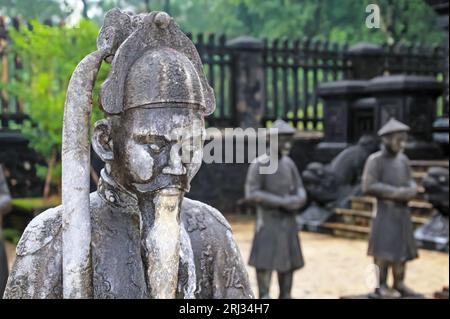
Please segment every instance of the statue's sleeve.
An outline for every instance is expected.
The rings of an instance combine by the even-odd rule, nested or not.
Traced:
[[[62,298],[62,270],[61,237],[60,233],[61,225],[61,212],[57,209],[51,209],[37,216],[27,227],[20,240],[16,250],[16,258],[11,272],[9,276],[3,299],[35,299]]]
[[[294,182],[295,186],[296,184],[296,189],[295,193],[287,197],[285,208],[293,210],[297,210],[303,207],[305,204],[307,200],[307,195],[301,178],[298,170],[294,162],[292,160],[291,163],[291,169]]]
[[[403,160],[405,164],[407,171],[408,178],[407,185],[406,187],[402,188],[401,193],[403,199],[406,200],[410,200],[414,199],[417,195],[418,189],[417,183],[414,180],[412,176],[412,171],[410,166],[408,157],[407,157],[403,153]]]
[[[379,171],[380,169],[379,164],[374,156],[370,156],[367,160],[364,168],[362,180],[362,190],[364,194],[374,196],[378,198],[389,198],[391,193],[395,191],[395,187],[387,184],[381,183],[379,175],[380,175]]]
[[[227,228],[226,232],[222,232],[221,236],[222,238],[222,244],[220,248],[216,250],[216,255],[213,274],[213,299],[253,299],[254,295],[251,289],[247,271],[238,247],[233,238],[231,230]]]
[[[285,203],[285,199],[279,196],[263,190],[263,180],[262,176],[259,171],[259,163],[255,160],[250,166],[247,173],[245,188],[245,193],[246,199],[255,202],[255,203],[273,207],[282,207]]]
[[[362,190],[364,194],[374,196],[381,199],[386,199],[402,201],[407,201],[413,197],[412,195],[411,188],[407,187],[397,187],[384,183],[380,181],[380,171],[382,163],[378,163],[380,162],[375,158],[371,155],[366,162],[364,169],[362,181]]]

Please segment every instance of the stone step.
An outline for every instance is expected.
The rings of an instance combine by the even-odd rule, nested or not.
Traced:
[[[412,173],[412,177],[416,183],[418,187],[422,187],[422,183],[424,178],[427,174],[427,172],[425,171],[413,171]]]
[[[353,234],[351,233],[355,233],[359,235],[368,235],[370,232],[370,228],[365,226],[350,225],[348,224],[336,222],[329,222],[324,224],[321,226],[330,230],[348,233]]]
[[[364,218],[369,220],[373,218],[373,213],[369,211],[364,211],[352,209],[340,208],[336,208],[338,209],[335,209],[336,214],[340,216],[346,216]],[[412,216],[411,219],[413,223],[418,225],[422,225],[427,222],[428,222],[429,218],[425,217],[417,216]]]
[[[377,201],[375,197],[367,196],[356,196],[351,198],[352,206],[353,206],[353,203],[357,204],[362,204],[366,205],[368,209],[366,211],[370,211],[372,207],[376,204]],[[433,209],[433,205],[430,203],[424,200],[420,199],[415,199],[410,201],[409,201],[408,205],[411,209],[422,210],[428,211]],[[358,205],[358,208],[356,207],[352,207],[353,209],[360,209],[361,205]]]
[[[410,160],[410,165],[413,170],[428,170],[428,168],[433,167],[440,167],[449,168],[449,161],[447,160]]]

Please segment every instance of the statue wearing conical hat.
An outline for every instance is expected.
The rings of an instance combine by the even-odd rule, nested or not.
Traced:
[[[277,271],[280,292],[279,299],[290,299],[293,280],[293,273],[304,266],[304,261],[298,235],[296,220],[296,213],[306,204],[306,194],[301,177],[295,164],[289,156],[295,129],[282,120],[278,120],[273,123],[273,129],[277,129],[278,143],[271,145],[267,153],[255,159],[251,164],[247,173],[245,189],[246,199],[256,205],[257,211],[257,217],[255,233],[250,257],[249,264],[256,268],[259,293],[259,297],[263,299],[270,298],[269,292],[272,272]],[[271,174],[263,174],[260,168],[265,166],[268,162],[277,162],[279,167]],[[266,160],[271,157],[276,157],[276,160]]]
[[[403,153],[407,140],[409,127],[392,118],[377,132],[382,140],[382,150],[371,155],[366,162],[362,179],[362,188],[364,193],[377,198],[377,210],[376,215],[372,222],[371,231],[369,242],[368,254],[373,257],[379,271],[378,286],[372,296],[378,298],[409,297],[417,296],[404,282],[407,262],[418,257],[410,211],[407,203],[417,195],[417,186],[412,177],[407,156]],[[388,269],[392,269],[394,279],[393,290],[387,286]]]
[[[206,80],[198,54],[193,44],[166,13],[160,12],[131,16],[116,9],[107,13],[97,41],[98,49],[81,61],[72,75],[66,98],[63,133],[62,166],[62,205],[42,213],[29,224],[17,247],[17,256],[5,292],[5,298],[253,298],[247,273],[229,225],[221,213],[206,204],[188,199],[184,196],[189,190],[191,181],[201,166],[204,137],[204,116],[211,114],[215,106],[213,91]],[[91,98],[96,75],[102,61],[112,64],[109,74],[101,89],[100,103],[106,117],[95,124],[92,135],[92,147],[105,163],[96,192],[89,194],[89,116],[92,107]]]

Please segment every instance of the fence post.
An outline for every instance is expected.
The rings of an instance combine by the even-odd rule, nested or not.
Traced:
[[[262,57],[263,41],[247,36],[243,36],[231,40],[227,42],[227,47],[232,50],[232,57],[233,61],[232,65],[233,99],[237,124],[243,128],[256,128],[261,126],[261,121],[264,115],[264,110],[265,96],[264,89],[265,83]]]

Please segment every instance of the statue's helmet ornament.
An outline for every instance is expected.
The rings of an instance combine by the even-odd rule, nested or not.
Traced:
[[[102,85],[100,102],[103,110],[108,114],[120,114],[125,108],[144,107],[154,107],[161,104],[189,104],[193,107],[197,106],[204,116],[211,114],[215,108],[215,101],[213,91],[209,85],[203,71],[203,65],[194,45],[190,39],[183,33],[170,16],[163,12],[153,12],[147,15],[134,17],[134,23],[137,27],[120,46],[116,51],[108,78]],[[123,21],[127,18],[120,18],[119,21]]]

